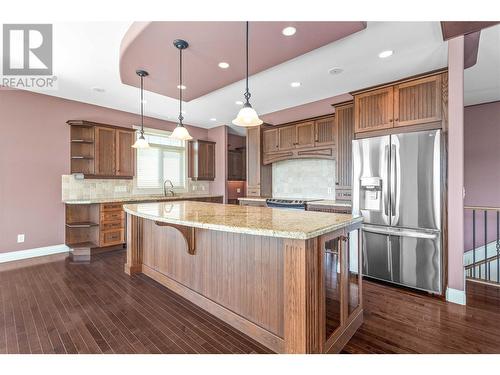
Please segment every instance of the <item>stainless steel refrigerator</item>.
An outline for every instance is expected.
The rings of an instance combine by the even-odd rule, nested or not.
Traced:
[[[362,139],[353,141],[353,213],[364,216],[363,235],[363,274],[370,277],[438,294],[442,294],[442,268],[443,264],[441,234],[441,130],[432,130]]]

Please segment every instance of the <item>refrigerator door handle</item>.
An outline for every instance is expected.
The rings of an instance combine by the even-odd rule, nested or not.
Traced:
[[[397,148],[395,144],[391,144],[390,171],[391,171],[390,175],[391,193],[390,197],[391,203],[391,225],[396,224],[392,222],[394,217],[396,214],[396,192],[397,176],[398,170],[397,172],[396,160],[397,160],[396,156]]]
[[[386,181],[383,181],[384,184],[383,189],[384,210],[384,214],[389,217],[389,198],[388,193],[389,187]],[[388,173],[387,174],[387,179],[390,174],[390,164],[389,149],[389,145],[385,145],[384,158],[384,162],[387,168]],[[390,222],[390,217],[389,219],[389,224]]]
[[[401,229],[396,229],[384,227],[380,227],[367,226],[363,226],[363,231],[372,233],[388,235],[404,237],[420,238],[427,239],[435,239],[438,237],[439,233],[428,231],[416,231]]]

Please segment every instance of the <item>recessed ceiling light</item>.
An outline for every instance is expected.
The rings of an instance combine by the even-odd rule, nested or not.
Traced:
[[[105,89],[100,87],[92,87],[92,90],[99,93],[104,93],[105,91]]]
[[[379,58],[386,58],[391,56],[392,54],[393,56],[393,51],[391,50],[387,50],[380,52],[378,55]]]
[[[286,36],[291,36],[295,34],[296,32],[296,28],[291,26],[287,27],[286,27],[282,30],[282,34]]]
[[[343,69],[338,67],[334,67],[330,69],[329,68],[328,73],[332,75],[336,75],[342,73],[343,71]]]
[[[228,67],[230,66],[229,63],[225,62],[221,62],[218,64],[219,68],[224,69],[230,68]]]
[[[214,122],[218,120],[215,118],[210,118],[210,121]]]
[[[184,85],[177,85],[177,88],[183,90],[185,90],[187,87]]]
[[[295,87],[300,87],[301,85],[301,83],[299,82],[293,82],[289,85],[292,87],[297,88]]]
[[[244,104],[243,101],[239,101],[239,100],[234,103],[237,105],[243,105]]]

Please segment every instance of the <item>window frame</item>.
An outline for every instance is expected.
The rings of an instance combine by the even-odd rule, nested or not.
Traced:
[[[184,193],[188,191],[188,166],[187,141],[179,141],[182,142],[182,146],[165,145],[155,145],[153,142],[154,147],[163,150],[181,151],[182,153],[184,174],[183,185],[176,186],[172,189],[169,185],[167,188],[179,193]],[[135,149],[135,156],[136,161],[135,166],[135,176],[133,186],[134,192],[141,194],[163,194],[163,184],[165,181],[163,174],[163,157],[160,158],[160,162],[158,166],[159,171],[163,179],[159,187],[151,188],[137,186],[138,178],[137,180],[139,163],[138,162],[138,149]],[[173,132],[157,129],[144,127],[144,133],[163,137],[169,137]],[[140,126],[136,126],[132,126],[135,129],[136,139],[139,133]]]

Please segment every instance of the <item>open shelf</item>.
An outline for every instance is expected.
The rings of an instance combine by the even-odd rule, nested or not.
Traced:
[[[93,226],[97,226],[100,224],[88,221],[81,221],[83,222],[78,222],[66,223],[66,226],[70,228],[88,228]]]

